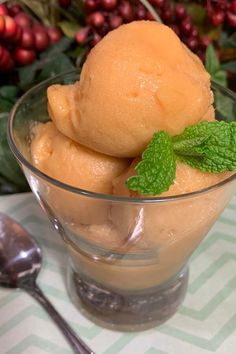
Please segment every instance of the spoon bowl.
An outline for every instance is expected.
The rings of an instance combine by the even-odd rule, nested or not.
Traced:
[[[41,304],[58,326],[58,327],[65,336],[75,353],[80,354],[95,354],[75,333],[65,321],[45,296],[36,283],[36,279],[41,268],[42,260],[42,255],[41,250],[37,243],[33,240],[32,236],[18,223],[7,215],[0,213],[0,286],[12,288],[19,288],[25,290]]]
[[[0,212],[0,285],[13,288],[20,287],[24,287],[29,283],[34,282],[41,268],[42,256],[41,250],[37,244],[24,228],[11,218]]]

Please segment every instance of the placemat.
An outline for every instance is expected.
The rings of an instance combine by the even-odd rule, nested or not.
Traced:
[[[38,279],[39,285],[58,310],[90,347],[98,354],[207,354],[211,353],[226,354],[235,354],[236,350],[236,224],[235,216],[236,204],[235,196],[225,211],[201,245],[193,255],[190,270],[190,281],[187,295],[183,304],[176,315],[163,325],[157,328],[143,332],[135,333],[125,333],[109,331],[95,325],[82,316],[70,301],[67,294],[65,284],[65,273],[67,258],[65,250],[59,237],[52,228],[41,210],[32,193],[0,197],[0,211],[5,212],[20,222],[37,240],[43,249],[44,259],[43,267]],[[31,297],[21,290],[7,290],[0,287],[0,354],[43,354],[47,353],[62,354],[68,354],[72,353],[66,341],[41,307]]]

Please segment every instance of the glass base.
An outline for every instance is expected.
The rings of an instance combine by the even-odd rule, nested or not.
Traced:
[[[70,268],[68,276],[68,284],[69,294],[72,300],[82,313],[92,321],[99,325],[113,330],[124,331],[142,331],[160,325],[174,315],[185,297],[188,281],[188,267],[185,267],[184,269],[167,282],[161,285],[152,288],[132,291],[118,290],[114,291],[94,281],[76,273]]]

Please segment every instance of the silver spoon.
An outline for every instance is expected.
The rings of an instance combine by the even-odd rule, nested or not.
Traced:
[[[57,325],[66,338],[75,353],[82,354],[95,354],[75,333],[57,311],[45,296],[35,281],[41,268],[42,258],[41,251],[39,247],[28,232],[19,224],[16,221],[2,213],[0,213],[0,285],[5,287],[18,288],[25,290],[41,304]]]

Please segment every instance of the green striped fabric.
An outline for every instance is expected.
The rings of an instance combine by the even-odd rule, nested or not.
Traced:
[[[236,223],[235,219],[236,203],[235,196],[208,236],[203,242],[192,257],[189,288],[186,299],[176,315],[165,324],[160,327],[148,331],[137,333],[125,333],[109,331],[95,325],[82,316],[70,301],[65,288],[66,255],[61,241],[48,222],[32,194],[24,194],[0,198],[0,211],[7,213],[24,225],[35,237],[43,249],[44,259],[44,264],[38,280],[40,286],[63,316],[97,354],[205,354],[209,353],[228,354],[236,354]],[[44,311],[30,296],[19,290],[0,289],[0,354],[43,354],[47,353],[60,354],[71,354],[72,352],[63,337]]]

